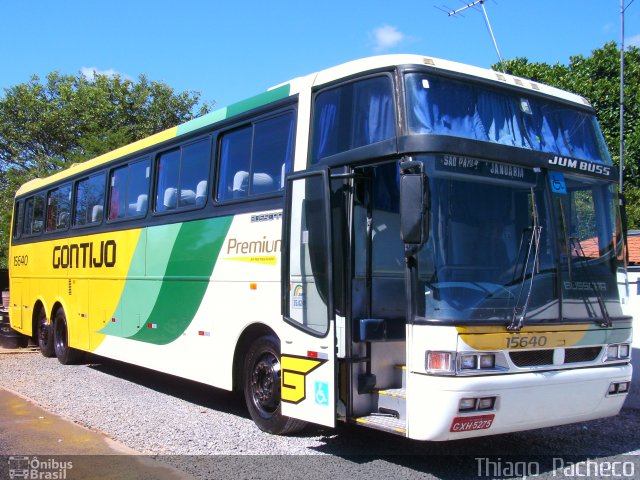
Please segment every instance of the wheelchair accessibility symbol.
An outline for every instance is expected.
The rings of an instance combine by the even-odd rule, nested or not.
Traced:
[[[551,184],[551,188],[552,192],[565,195],[567,194],[566,185],[564,175],[560,172],[549,172],[549,179]]]
[[[321,405],[329,405],[329,386],[327,382],[315,381],[315,400],[316,404]]]

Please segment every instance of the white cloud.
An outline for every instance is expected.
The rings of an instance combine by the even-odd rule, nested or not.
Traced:
[[[398,45],[406,39],[406,35],[401,32],[394,26],[384,25],[373,30],[370,34],[370,36],[373,41],[375,52],[381,52],[390,49]]]
[[[124,74],[113,69],[101,70],[96,67],[86,67],[82,66],[80,70],[81,74],[85,76],[88,80],[92,80],[96,74],[100,75],[104,75],[108,77],[113,77],[117,75],[125,79],[130,78],[128,75]]]
[[[632,46],[640,47],[640,34],[633,36],[625,39],[625,47]]]

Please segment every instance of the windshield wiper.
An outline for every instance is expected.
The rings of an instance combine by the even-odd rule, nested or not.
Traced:
[[[533,225],[531,229],[531,236],[529,240],[527,255],[522,274],[522,281],[519,293],[514,306],[512,319],[510,325],[506,326],[508,331],[520,331],[524,325],[527,311],[531,296],[535,276],[539,269],[539,251],[541,234],[542,228],[539,221],[538,210],[533,188],[531,188],[531,193],[533,221]],[[531,271],[529,287],[525,301],[521,309],[517,308],[525,288],[527,273],[531,259],[533,260]]]
[[[584,252],[584,251],[579,239],[575,237],[569,237],[570,247],[577,255],[581,259],[579,263],[585,274],[588,283],[595,295],[602,314],[603,319],[596,322],[597,323],[604,328],[612,326],[612,321],[610,316],[600,289],[593,280],[591,267],[588,263],[588,259]],[[569,257],[571,257],[571,251],[569,253]],[[588,299],[586,301],[590,303]]]

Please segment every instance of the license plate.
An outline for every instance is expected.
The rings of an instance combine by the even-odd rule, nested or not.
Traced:
[[[496,414],[489,414],[487,415],[482,415],[459,417],[455,417],[452,422],[450,429],[451,432],[462,432],[486,429],[491,427]]]

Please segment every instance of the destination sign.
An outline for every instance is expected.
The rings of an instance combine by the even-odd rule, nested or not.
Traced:
[[[513,181],[519,181],[527,183],[535,183],[536,181],[534,172],[530,169],[514,165],[504,164],[462,156],[454,155],[445,155],[436,157],[436,162],[435,167],[436,171],[465,174],[488,178],[501,179]]]

